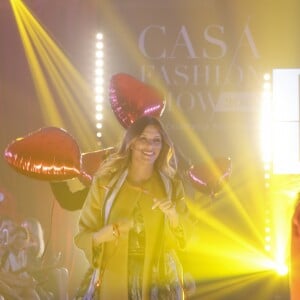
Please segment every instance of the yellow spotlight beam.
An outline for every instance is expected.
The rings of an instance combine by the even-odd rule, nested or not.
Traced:
[[[194,249],[198,254],[200,249],[208,254],[223,255],[223,262],[227,259],[231,260],[237,258],[235,269],[237,275],[239,272],[243,273],[248,270],[256,271],[271,270],[274,268],[274,264],[270,257],[259,247],[255,247],[252,240],[248,240],[247,237],[240,235],[233,229],[229,228],[218,220],[213,216],[208,216],[198,215],[200,219],[220,233],[224,236],[236,242],[239,247],[233,249],[224,243],[219,247],[214,244],[208,245],[200,245],[196,244]],[[175,122],[186,127],[184,131],[188,143],[194,147],[201,158],[207,163],[214,174],[218,179],[219,172],[211,155],[194,130],[188,126],[189,122],[182,112],[173,105],[172,111]],[[121,33],[120,37],[129,51],[139,64],[143,64],[147,61],[136,49],[136,44],[128,27],[125,22],[122,22],[122,16],[116,14],[110,2],[106,0],[106,4],[100,8],[105,10],[105,14],[112,20]],[[224,183],[223,188],[228,195],[232,205],[239,214],[240,217],[239,222],[244,222],[251,230],[260,242],[263,241],[263,234],[245,209],[241,204],[241,202],[229,184]],[[163,82],[154,78],[152,81],[162,89],[165,93],[168,89]],[[246,281],[251,281],[260,280],[264,275],[260,273],[253,276],[249,276]],[[265,200],[260,195],[258,200]],[[228,273],[233,272],[233,270],[228,270]],[[236,280],[235,285],[240,284]],[[241,260],[246,263],[241,264]],[[241,258],[238,264],[238,258]],[[171,99],[172,103],[175,100]]]
[[[93,118],[92,112],[93,112],[92,100],[93,94],[88,86],[79,73],[72,65],[67,58],[29,11],[21,1],[12,1],[12,5],[18,26],[32,74],[43,114],[47,124],[59,126],[65,126],[61,118],[55,105],[54,97],[51,91],[53,91],[57,97],[63,104],[63,108],[66,114],[71,121],[81,142],[90,146],[96,144],[96,140],[92,130],[88,125],[86,118]],[[51,86],[47,85],[46,77],[50,79]]]
[[[272,272],[256,272],[258,273],[247,274],[243,276],[239,276],[228,278],[223,278],[212,283],[207,283],[206,286],[201,287],[201,295],[199,292],[199,297],[205,299],[219,299],[228,298],[228,300],[231,295],[235,295],[236,292],[248,290],[251,291],[253,288],[253,295],[255,299],[269,299],[271,295],[273,295],[275,290],[278,285],[280,279]],[[260,288],[262,282],[264,282],[264,288]],[[252,289],[249,288],[252,285]],[[257,286],[258,288],[254,288]]]
[[[250,270],[255,271],[268,270],[272,268],[270,260],[263,251],[253,245],[253,240],[248,240],[247,237],[240,235],[234,229],[230,229],[219,221],[213,216],[201,216],[198,218],[201,219],[222,235],[227,236],[230,240],[234,240],[238,246],[236,249],[231,249],[223,242],[222,246],[217,246],[213,242],[210,246],[205,243],[200,245],[196,243],[191,245],[190,251],[196,254],[202,251],[210,255],[214,253],[215,256],[223,253],[223,262],[232,259],[232,256],[241,257],[240,261],[245,261],[246,264],[236,263],[234,270],[225,268],[228,274],[242,274]],[[186,117],[176,106],[172,106],[172,116],[176,123],[185,125],[184,131],[187,143],[194,147],[199,155],[209,166],[217,179],[220,175],[218,170],[211,155],[205,146],[201,141],[193,129],[188,126],[189,122]],[[105,15],[108,15],[110,19],[114,21],[114,25],[119,29],[118,32],[121,32],[120,37],[129,50],[133,57],[135,57],[139,64],[145,64],[146,60],[140,53],[136,51],[136,45],[133,37],[125,22],[122,22],[122,16],[115,14],[111,3],[100,7],[105,10]],[[229,196],[230,204],[240,213],[240,222],[245,222],[252,231],[259,241],[263,241],[263,235],[243,207],[240,201],[230,186],[224,183],[223,187],[225,191]],[[153,78],[152,84],[159,87],[166,95],[168,89],[163,82]],[[205,268],[205,272],[213,272],[212,276],[216,276],[219,271],[211,267]],[[193,267],[197,268],[194,263]],[[170,100],[175,103],[173,99]]]
[[[50,81],[52,82],[56,89],[56,91],[64,106],[68,115],[80,122],[74,122],[74,128],[83,141],[87,143],[93,142],[93,136],[91,131],[87,124],[83,119],[82,112],[89,108],[89,112],[93,111],[92,107],[88,107],[93,101],[84,101],[85,105],[80,108],[73,95],[81,91],[85,91],[85,96],[84,100],[91,100],[92,96],[90,90],[88,90],[78,73],[72,66],[64,55],[34,19],[32,19],[32,24],[36,25],[35,29],[31,26],[30,30],[31,36],[34,40],[34,44],[37,48],[37,54],[39,55],[41,62],[44,66],[44,70],[48,73]],[[28,19],[33,16],[27,15]],[[89,136],[85,133],[90,133],[90,136]],[[88,117],[92,117],[89,113]]]
[[[114,26],[118,29],[120,39],[122,40],[124,44],[129,50],[133,57],[135,57],[139,64],[145,64],[147,61],[136,48],[136,44],[135,40],[126,23],[122,21],[122,16],[117,14],[113,7],[113,4],[109,1],[104,1],[101,9],[106,16],[114,22]],[[211,170],[217,178],[220,175],[217,167],[210,153],[199,139],[193,128],[188,127],[184,130],[186,138],[191,145],[196,148],[199,157],[202,157],[204,161],[206,161]],[[241,204],[240,201],[230,186],[231,185],[224,184],[224,189],[228,194],[230,199],[240,213],[243,218],[243,220],[253,231],[256,236],[261,240],[261,234],[258,229],[254,222],[247,213]],[[176,123],[183,124],[183,126],[189,124],[189,123],[186,117],[177,107],[173,106],[172,109],[174,119]],[[154,78],[152,83],[157,86],[161,89],[166,93],[168,89],[162,81],[160,81],[156,78]],[[173,99],[170,100],[174,103]]]
[[[46,107],[41,107],[43,115],[47,123],[57,124],[60,126],[64,126],[62,119],[59,115],[58,110],[57,110],[50,91],[48,87],[47,82],[37,59],[34,53],[34,49],[32,45],[24,24],[22,21],[20,9],[24,4],[20,1],[16,1],[10,0],[13,10],[13,11],[17,24],[23,44],[29,65],[34,81],[38,97],[48,103]]]

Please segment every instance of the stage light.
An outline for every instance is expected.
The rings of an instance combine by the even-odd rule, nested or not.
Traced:
[[[272,147],[271,149],[272,141],[272,115],[271,98],[272,96],[270,90],[271,90],[270,75],[265,73],[264,78],[262,96],[261,115],[260,128],[261,136],[260,134],[261,148],[261,154],[263,163],[267,164],[271,162],[272,152]]]
[[[104,99],[103,95],[96,95],[95,100],[96,103],[102,103]]]
[[[99,50],[100,51],[96,51],[96,58],[99,58],[97,59],[102,58],[103,58],[104,54],[103,51]]]
[[[271,247],[268,243],[268,245],[265,245],[265,250],[266,252],[270,252],[271,251]]]
[[[288,269],[287,265],[283,262],[279,261],[281,262],[274,262],[274,267],[273,267],[276,272],[278,275],[283,276],[287,275],[289,270]]]
[[[102,40],[103,38],[103,34],[99,32],[99,33],[96,34],[96,40]]]
[[[98,111],[98,112],[103,110],[103,106],[101,104],[97,104],[96,107],[96,111]]]
[[[103,114],[101,113],[97,113],[96,116],[96,120],[99,121],[103,119]]]
[[[96,42],[96,48],[99,49],[103,49],[104,45],[103,42]]]
[[[98,94],[103,94],[104,92],[104,87],[102,86],[96,86],[95,89],[95,93]]]
[[[103,67],[104,66],[104,62],[103,59],[96,59],[95,63],[96,67]]]
[[[95,81],[100,78],[103,78],[104,74],[104,72],[103,68],[101,68],[97,65],[97,61],[95,64],[96,68],[95,73],[97,75],[95,79]]]
[[[270,243],[271,239],[271,238],[268,234],[265,238],[265,241],[269,243]]]
[[[103,76],[103,70],[98,68],[95,70],[95,76],[96,74],[95,82],[96,80],[97,84],[103,84],[104,81]]]
[[[271,229],[270,208],[268,207],[269,205],[269,201],[267,201],[266,205],[267,207],[265,211],[265,245],[264,247],[267,252],[270,252],[272,248],[271,243],[271,233],[272,233]]]
[[[265,73],[263,77],[265,81],[266,80],[267,81],[271,79],[271,77],[270,73]]]
[[[104,53],[103,51],[104,47],[104,41],[103,43],[104,35],[101,33],[97,33],[96,36],[95,49],[96,47],[95,60],[95,81],[94,79],[95,85],[95,99],[96,123],[96,127],[98,130],[102,129],[103,111],[103,105],[102,105],[104,98],[104,82],[105,84],[104,75],[104,59],[103,61]],[[102,132],[97,130],[96,135],[99,140],[99,142],[102,137]],[[100,142],[97,144],[101,144]]]

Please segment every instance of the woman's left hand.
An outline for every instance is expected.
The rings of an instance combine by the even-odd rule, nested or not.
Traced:
[[[160,199],[155,198],[153,199],[154,203],[151,209],[154,209],[159,208],[168,218],[170,222],[170,223],[173,227],[177,227],[179,224],[179,219],[175,204],[170,200]]]

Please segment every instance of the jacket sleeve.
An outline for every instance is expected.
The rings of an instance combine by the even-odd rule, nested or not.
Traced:
[[[180,216],[185,216],[183,215],[187,214],[188,210],[185,200],[185,194],[183,184],[181,180],[179,179],[174,179],[173,184],[172,199],[174,202],[176,206],[176,209]]]
[[[98,268],[99,258],[100,258],[103,246],[101,245],[96,247],[93,243],[93,234],[99,230],[103,225],[103,220],[102,216],[103,206],[106,190],[105,186],[101,184],[101,179],[96,177],[93,181],[90,188],[89,192],[80,214],[78,228],[78,232],[74,238],[75,245],[79,248],[84,251],[86,257],[91,265]]]
[[[177,246],[181,249],[185,248],[186,244],[186,235],[184,223],[185,223],[184,220],[188,210],[185,200],[185,196],[184,189],[182,182],[180,179],[175,178],[173,181],[172,186],[172,200],[175,204],[176,210],[179,216],[179,224],[180,225],[175,228],[171,228],[170,226],[170,230],[177,243]]]

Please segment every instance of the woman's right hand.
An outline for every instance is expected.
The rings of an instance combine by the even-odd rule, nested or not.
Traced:
[[[128,233],[129,231],[133,226],[133,220],[127,219],[123,219],[115,223],[109,225],[113,226],[112,227],[112,234],[115,239],[117,239],[123,236],[123,235]]]
[[[109,224],[103,227],[97,232],[94,235],[94,242],[97,244],[101,244],[99,243],[113,241],[119,238],[123,235],[128,233],[129,231],[133,226],[133,220],[128,219],[124,219],[119,221],[118,222]]]

